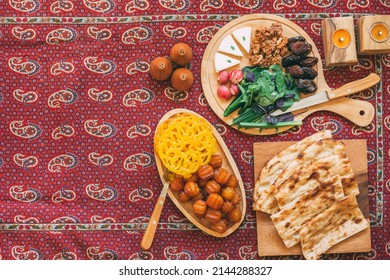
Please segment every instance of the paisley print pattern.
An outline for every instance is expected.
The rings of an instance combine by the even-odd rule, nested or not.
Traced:
[[[362,127],[355,125],[352,127],[352,133],[355,135],[360,135],[364,133],[370,133],[374,131],[375,129],[375,125],[372,123],[365,127]]]
[[[380,3],[386,7],[390,7],[390,1],[388,0],[380,0]]]
[[[103,217],[99,215],[95,215],[91,217],[91,222],[94,223],[114,223],[117,221],[114,218],[110,217]]]
[[[127,107],[136,107],[137,103],[141,103],[143,105],[153,101],[154,97],[154,93],[150,90],[146,88],[141,88],[143,89],[139,89],[133,90],[127,93],[123,98],[123,104]]]
[[[359,59],[359,63],[355,65],[351,65],[350,68],[352,71],[356,72],[361,70],[362,69],[371,69],[373,66],[373,62],[372,64],[371,60],[362,58],[363,59]]]
[[[139,59],[138,60],[128,65],[126,69],[126,73],[130,75],[133,75],[137,73],[138,72],[144,72],[142,73],[148,72],[150,68],[150,64],[146,61]]]
[[[93,152],[88,155],[88,157],[89,161],[93,164],[98,166],[101,168],[111,165],[113,162],[113,156],[106,154],[101,155],[101,154],[94,152]]]
[[[26,248],[26,246],[21,246],[17,245],[17,246],[12,247],[11,253],[14,259],[19,260],[41,260],[43,257],[42,253],[38,250],[34,248],[29,248],[31,249]]]
[[[59,0],[54,2],[53,2],[50,7],[50,11],[53,13],[68,12],[72,10],[73,10],[74,6],[75,5],[71,2],[73,1],[65,0]]]
[[[63,216],[55,219],[50,222],[53,224],[72,224],[80,222],[80,219],[72,215],[67,215],[69,216]]]
[[[249,151],[243,151],[241,154],[241,159],[246,163],[252,165],[253,163],[253,154]]]
[[[384,54],[386,55],[382,55],[382,60],[383,64],[387,67],[390,67],[390,54]]]
[[[100,184],[90,184],[86,186],[86,194],[91,198],[98,201],[109,202],[115,200],[118,196],[118,192],[115,188],[108,186],[100,186]]]
[[[23,215],[16,215],[14,218],[15,223],[20,224],[34,224],[39,223],[39,219],[34,217],[30,217],[28,218]]]
[[[36,11],[40,8],[41,5],[39,0],[9,0],[9,3],[11,7],[19,11],[23,12],[32,13]]]
[[[15,72],[17,73],[26,75],[31,76],[39,72],[40,70],[40,64],[37,62],[33,60],[20,57],[11,57],[8,62],[9,67]]]
[[[292,8],[290,7],[295,7],[297,3],[296,0],[275,0],[273,6],[275,10],[281,10],[285,8],[285,7]]]
[[[194,253],[188,250],[183,249],[182,251],[178,251],[180,250],[175,246],[169,246],[164,249],[164,254],[167,260],[194,260],[195,258],[195,257]]]
[[[89,70],[95,73],[101,74],[108,75],[115,71],[116,67],[115,63],[113,61],[105,59],[101,59],[97,57],[86,57],[84,60],[84,66]]]
[[[314,117],[311,121],[311,125],[316,131],[320,131],[326,129],[331,130],[333,135],[338,134],[341,130],[342,126],[339,122],[335,120],[331,120],[327,121],[324,117]]]
[[[384,120],[384,124],[387,129],[390,130],[390,116],[386,116]]]
[[[73,127],[64,123],[65,124],[62,124],[53,130],[52,134],[52,138],[55,140],[58,140],[65,137],[71,137],[74,135],[75,131]]]
[[[29,139],[30,140],[34,140],[40,137],[42,133],[42,132],[41,128],[37,125],[32,123],[28,123],[27,126],[24,121],[12,121],[10,124],[10,129],[13,134],[21,138]]]
[[[74,41],[77,37],[77,31],[69,27],[65,27],[63,28],[56,29],[48,33],[46,37],[46,42],[51,45],[55,45],[57,44],[70,42]]]
[[[165,8],[179,12],[186,10],[189,6],[190,5],[190,1],[188,0],[159,0],[160,5],[164,7]]]
[[[164,91],[165,96],[172,100],[176,101],[177,102],[186,101],[184,100],[188,99],[189,95],[187,91],[180,91],[175,89],[171,87],[166,87]]]
[[[331,8],[335,6],[337,4],[338,0],[309,0],[309,3],[317,7],[322,8]]]
[[[24,105],[28,105],[37,101],[38,97],[37,93],[33,91],[25,92],[21,89],[16,89],[13,93],[14,98],[18,101],[23,103]]]
[[[0,50],[3,56],[0,78],[2,86],[0,97],[0,129],[2,149],[0,153],[0,176],[4,186],[0,209],[1,259],[13,259],[12,250],[15,246],[25,246],[21,252],[33,259],[40,259],[34,248],[43,254],[42,259],[182,259],[262,259],[256,253],[256,215],[248,208],[243,222],[235,233],[222,240],[211,238],[203,233],[178,212],[172,202],[165,205],[166,215],[158,225],[159,233],[151,251],[140,250],[139,242],[147,226],[161,182],[156,170],[153,155],[153,133],[158,120],[170,109],[184,107],[204,115],[224,138],[239,166],[244,182],[244,197],[251,203],[253,187],[253,169],[252,144],[257,141],[297,141],[320,129],[328,127],[335,131],[337,139],[367,139],[370,181],[368,192],[370,201],[373,251],[368,253],[323,255],[322,259],[389,259],[389,233],[385,231],[389,208],[390,178],[386,172],[388,168],[390,122],[388,106],[390,62],[390,55],[359,56],[359,65],[325,68],[328,85],[338,86],[376,71],[383,80],[378,86],[349,97],[361,100],[367,100],[375,106],[375,120],[367,127],[359,127],[339,116],[325,112],[318,112],[307,117],[301,126],[276,135],[255,137],[235,131],[218,118],[210,108],[199,83],[186,92],[175,91],[167,82],[157,82],[148,75],[151,57],[168,55],[170,47],[177,41],[189,42],[194,51],[191,69],[196,77],[200,78],[202,55],[207,45],[221,27],[244,14],[259,13],[280,14],[308,31],[317,47],[322,45],[320,22],[323,18],[353,13],[354,19],[386,9],[388,1],[369,1],[367,8],[348,9],[347,1],[327,0],[288,1],[238,0],[160,1],[134,0],[89,1],[93,8],[87,8],[83,1],[66,0],[36,1],[15,1],[28,8],[21,11],[13,8],[9,1],[0,1],[0,9],[6,14],[0,20]],[[72,169],[66,170],[75,161],[71,156],[68,163],[60,159],[60,172],[49,172],[49,163],[53,158],[70,152],[79,160]],[[60,97],[56,101],[60,107],[50,108],[48,100],[53,93],[69,89],[78,95],[75,103],[66,105],[75,95]],[[303,259],[300,255],[274,258]],[[32,13],[34,2],[43,5]],[[91,184],[100,186],[89,189],[88,196],[86,187]]]
[[[73,252],[69,251],[65,249],[61,252],[57,254],[53,257],[53,260],[76,260],[78,259],[76,254]]]
[[[74,191],[70,190],[68,190],[68,187],[64,187],[60,190],[56,192],[52,195],[52,201],[55,203],[60,203],[64,202],[71,201],[75,200],[76,196],[76,194]]]
[[[347,5],[348,9],[353,10],[359,8],[367,8],[370,3],[370,1],[368,0],[348,0]]]
[[[254,246],[243,246],[239,248],[239,254],[241,258],[241,259],[246,260],[251,260],[255,259],[257,253],[257,249],[255,248],[251,248]]]
[[[93,26],[88,28],[87,32],[89,36],[98,41],[103,41],[107,40],[111,38],[112,34],[111,30],[106,28],[100,29],[97,27],[96,27]]]
[[[38,160],[36,157],[32,156],[26,156],[22,154],[18,153],[19,154],[15,154],[13,158],[14,160],[14,161],[18,166],[23,167],[23,169],[27,171],[30,168],[34,167],[38,164]]]
[[[35,30],[31,28],[27,28],[25,29],[21,27],[18,26],[13,28],[12,31],[13,36],[19,39],[23,42],[29,41],[34,39],[36,36],[36,32]]]
[[[198,100],[199,105],[203,106],[204,107],[208,106],[207,99],[205,97],[204,93],[203,93],[199,95]]]
[[[56,92],[49,96],[48,101],[48,103],[49,107],[54,108],[61,108],[61,104],[68,105],[72,104],[76,102],[78,98],[78,94],[74,91],[70,89],[64,89],[66,90],[61,90]]]
[[[377,252],[373,249],[372,248],[369,252],[357,253],[353,255],[353,259],[356,260],[371,260],[376,258]]]
[[[136,27],[129,29],[122,34],[122,42],[128,45],[135,44],[145,41],[151,38],[153,34],[152,29],[143,25],[144,26]]]
[[[51,74],[55,76],[65,73],[67,74],[72,73],[75,69],[74,65],[70,62],[68,62],[60,61],[60,62],[53,64],[53,65],[50,70]]]
[[[205,259],[210,260],[229,260],[229,255],[227,253],[223,252],[221,252],[218,248],[215,253],[210,255]]]
[[[88,90],[88,96],[93,100],[97,101],[99,104],[107,102],[111,100],[113,96],[112,92],[108,90],[104,90],[100,91],[99,90],[95,88],[92,88]]]
[[[105,139],[113,137],[116,133],[116,128],[113,124],[106,122],[101,122],[98,120],[87,120],[84,124],[84,128],[86,132],[93,136],[101,138],[105,138]]]
[[[101,249],[100,246],[95,246],[97,247],[88,247],[86,253],[89,259],[94,260],[114,260],[118,259],[118,255],[115,251],[108,249]]]
[[[322,28],[321,23],[314,23],[311,25],[311,29],[313,33],[319,36],[321,36],[322,32]]]
[[[33,203],[41,199],[41,194],[37,189],[31,188],[26,188],[23,186],[15,185],[10,188],[9,193],[12,198],[18,201],[22,202]]]
[[[151,134],[151,130],[150,126],[142,124],[139,121],[137,124],[129,128],[126,134],[128,138],[133,139],[134,139],[140,136],[147,136]]]
[[[187,32],[185,28],[181,27],[177,27],[176,29],[173,25],[165,25],[163,29],[164,34],[169,37],[176,39],[182,38],[186,36]]]
[[[200,9],[205,12],[210,10],[213,9],[220,9],[223,5],[224,4],[223,0],[203,0],[200,5]]]
[[[142,199],[143,200],[148,200],[152,198],[153,194],[154,193],[150,190],[146,188],[138,187],[137,189],[131,192],[129,196],[129,200],[132,202],[136,202]]]
[[[48,165],[48,170],[51,172],[62,172],[62,171],[71,169],[76,167],[78,163],[78,158],[74,155],[71,153],[67,153],[55,157],[51,159]]]
[[[212,25],[214,26],[209,26],[202,29],[197,33],[196,38],[198,42],[204,44],[208,44],[212,38],[219,30],[222,26],[220,25]]]
[[[217,123],[214,123],[213,125],[214,127],[220,135],[225,135],[227,131],[227,127],[225,125]]]
[[[129,260],[153,260],[154,258],[152,253],[147,251],[143,251],[142,249],[136,253],[132,254],[129,258]]]
[[[96,12],[98,12],[104,14],[108,13],[114,9],[115,7],[115,2],[112,0],[83,0],[84,5],[88,8]]]
[[[131,0],[126,4],[125,11],[128,13],[134,13],[137,11],[143,11],[148,10],[149,6],[149,2],[146,0]]]
[[[130,156],[125,160],[123,165],[125,170],[130,171],[141,171],[141,170],[149,167],[154,164],[155,160],[153,155],[147,152],[144,152],[140,153],[134,154]]]
[[[259,8],[263,5],[263,0],[234,0],[234,3],[238,6],[245,9],[251,9],[251,10]]]

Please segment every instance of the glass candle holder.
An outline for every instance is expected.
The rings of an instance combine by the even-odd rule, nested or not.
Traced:
[[[334,32],[332,37],[332,41],[335,46],[339,48],[344,48],[348,47],[351,41],[351,36],[349,32],[347,30],[343,29],[339,29]]]
[[[386,24],[382,22],[378,22],[378,23],[373,24],[370,31],[370,35],[373,40],[380,43],[383,42],[387,41],[389,37],[389,28]]]

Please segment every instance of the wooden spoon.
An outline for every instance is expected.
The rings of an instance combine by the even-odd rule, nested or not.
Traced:
[[[144,250],[148,250],[151,246],[152,245],[157,227],[161,214],[166,197],[168,190],[170,182],[169,177],[169,172],[168,170],[164,168],[163,180],[163,187],[161,191],[160,195],[157,201],[151,216],[147,227],[142,239],[141,244],[141,248]]]

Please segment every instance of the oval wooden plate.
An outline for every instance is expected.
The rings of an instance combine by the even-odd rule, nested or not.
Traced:
[[[214,57],[221,42],[227,35],[240,28],[249,26],[252,27],[252,37],[254,36],[255,28],[263,26],[270,27],[272,23],[281,23],[283,30],[283,35],[288,37],[303,36],[312,46],[312,52],[308,56],[314,56],[319,58],[319,62],[314,68],[318,73],[316,80],[318,87],[318,91],[327,90],[331,90],[325,80],[320,55],[316,46],[308,34],[299,26],[287,19],[278,16],[267,14],[254,14],[243,16],[228,23],[217,32],[209,43],[205,51],[202,62],[201,71],[201,79],[204,94],[210,106],[219,118],[223,120],[228,125],[232,126],[232,121],[237,115],[237,111],[226,117],[223,116],[224,109],[230,104],[231,100],[226,101],[219,98],[216,93],[219,84],[217,80],[218,75],[215,71],[214,62]],[[365,126],[370,123],[374,115],[374,108],[369,102],[358,100],[353,100],[346,97],[342,97],[335,100],[311,107],[303,113],[295,116],[295,120],[302,120],[313,112],[322,110],[334,112],[344,117],[361,126]],[[258,128],[246,129],[239,129],[235,126],[232,127],[236,129],[248,134],[259,135],[269,135],[279,133],[287,130],[292,127],[282,127],[277,129],[262,129],[261,132]],[[249,64],[249,55],[240,47],[244,55],[240,64],[230,69],[241,69]]]
[[[229,171],[230,173],[235,175],[239,183],[239,187],[236,188],[236,192],[241,196],[241,202],[239,203],[242,213],[240,221],[229,227],[223,234],[212,230],[209,227],[209,222],[204,218],[200,218],[195,215],[193,211],[191,202],[182,203],[177,199],[177,194],[168,189],[168,195],[180,211],[185,215],[187,219],[204,232],[215,237],[223,238],[229,235],[237,229],[243,220],[246,212],[246,197],[242,179],[234,160],[224,141],[215,128],[211,125],[213,134],[217,141],[218,146],[217,149],[217,154],[221,155],[223,159],[223,163],[222,167]],[[175,109],[166,113],[161,119],[158,124],[159,125],[168,119],[180,113],[186,113],[193,114],[204,119],[202,116],[192,111],[184,109]],[[162,182],[166,182],[163,176],[165,167],[163,166],[155,151],[154,154],[158,171]]]

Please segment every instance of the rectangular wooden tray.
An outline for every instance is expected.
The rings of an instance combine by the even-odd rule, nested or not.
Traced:
[[[272,222],[269,214],[257,211],[256,214],[258,247],[258,255],[263,256],[301,255],[301,249],[300,244],[288,249],[284,244]],[[342,140],[346,145],[346,151],[351,163],[359,188],[360,193],[357,198],[359,207],[366,218],[369,222],[368,180],[367,159],[367,149],[366,140]],[[261,170],[268,160],[278,153],[294,143],[295,142],[263,142],[259,143],[254,143],[253,147],[254,153],[254,171],[255,181],[257,180]],[[327,253],[340,253],[365,252],[371,250],[371,243],[370,228],[367,229],[343,241],[329,249]]]

